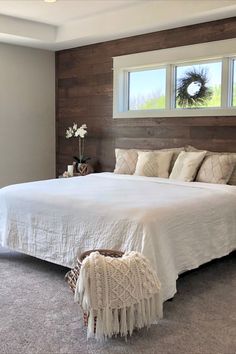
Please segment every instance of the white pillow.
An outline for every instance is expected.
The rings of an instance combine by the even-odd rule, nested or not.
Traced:
[[[220,184],[227,184],[235,168],[236,162],[236,156],[232,154],[213,154],[209,156],[206,156],[198,172],[196,179],[197,182],[213,183]]]
[[[207,156],[216,155],[228,155],[236,158],[236,153],[226,152],[217,152],[207,151]],[[236,185],[236,163],[230,178],[228,182],[228,184],[232,185]],[[190,145],[186,145],[188,146],[185,146],[185,151],[202,151]]]
[[[119,174],[127,174],[131,175],[134,174],[136,168],[136,164],[138,159],[138,152],[157,152],[161,151],[166,152],[172,152],[173,154],[172,159],[170,165],[170,171],[171,171],[177,158],[179,153],[184,150],[184,146],[179,148],[173,148],[156,150],[130,149],[123,149],[117,148],[115,149],[116,163],[114,171],[114,173]]]
[[[200,152],[186,152],[182,151],[179,155],[175,163],[169,178],[172,179],[189,182],[193,181],[202,162],[207,152],[206,151]]]
[[[138,158],[135,173],[133,174],[137,175],[151,177],[155,177],[168,178],[170,165],[173,155],[173,151],[169,151],[163,152],[165,151],[145,152],[139,151],[138,154]]]
[[[184,147],[179,147],[181,148],[169,148],[157,150],[153,150],[156,152],[160,151],[167,152],[167,151],[169,152],[173,152],[173,156],[170,164],[170,171],[172,171],[174,164],[178,156],[181,151],[184,151]]]

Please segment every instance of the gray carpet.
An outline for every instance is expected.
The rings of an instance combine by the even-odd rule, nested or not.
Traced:
[[[151,327],[148,331],[144,329],[136,333],[126,342],[120,338],[114,338],[103,344],[91,340],[87,342],[85,330],[82,325],[81,316],[78,305],[73,303],[72,294],[63,279],[67,269],[24,255],[0,249],[0,354],[7,354],[132,354],[232,354],[236,354],[236,261],[235,253],[222,259],[210,263],[183,275],[178,281],[178,292],[172,301],[166,302],[164,306],[164,319],[157,325]]]

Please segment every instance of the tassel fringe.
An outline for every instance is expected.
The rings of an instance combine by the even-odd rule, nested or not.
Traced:
[[[135,285],[135,294],[131,297],[127,290],[127,298],[123,294],[124,290],[121,286],[120,297],[123,295],[122,302],[118,296],[119,301],[111,302],[111,298],[109,298],[109,294],[114,294],[114,287],[110,281],[107,265],[101,255],[95,252],[84,260],[76,286],[74,300],[79,302],[84,312],[88,312],[88,319],[87,338],[95,338],[101,342],[115,335],[120,335],[126,338],[132,335],[135,328],[139,329],[145,326],[149,327],[163,317],[161,288],[157,276],[149,269],[144,268],[143,272],[139,274],[139,268],[145,265],[142,261],[142,256],[137,253],[132,252],[124,258],[123,262],[130,257],[124,268],[126,272],[133,265],[134,273],[138,275],[138,279]],[[144,292],[142,285],[146,275],[148,281],[151,276],[149,283],[149,291]],[[129,263],[132,256],[133,258],[133,264]],[[119,294],[119,287],[115,291]],[[101,279],[105,280],[102,285]],[[95,324],[95,317],[96,319],[96,327]],[[112,266],[110,272],[112,272]]]
[[[148,299],[142,299],[139,303],[126,307],[119,309],[109,309],[111,308],[100,309],[97,311],[90,310],[89,315],[88,325],[87,332],[87,338],[95,338],[100,341],[103,341],[114,336],[119,335],[127,338],[128,335],[131,336],[135,328],[139,329],[145,326],[149,327],[157,322],[157,320],[162,318],[162,308],[160,299],[158,294],[154,294]],[[96,328],[94,332],[94,326],[95,316],[96,318]]]

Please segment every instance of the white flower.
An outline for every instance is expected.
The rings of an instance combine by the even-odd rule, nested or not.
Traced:
[[[77,137],[84,138],[87,133],[87,125],[85,124],[81,125],[80,129],[76,123],[73,123],[73,126],[68,128],[66,131],[66,138],[68,139],[72,137]]]
[[[78,136],[81,138],[84,138],[87,133],[87,131],[81,127],[75,132],[75,137],[79,137]]]
[[[75,132],[74,136],[77,137],[79,136],[79,129]]]
[[[66,131],[66,137],[67,139],[72,137],[73,135],[73,131],[70,126]]]

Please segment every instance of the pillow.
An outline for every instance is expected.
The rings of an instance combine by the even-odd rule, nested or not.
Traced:
[[[119,174],[134,174],[138,157],[138,153],[139,151],[152,152],[157,152],[161,151],[166,152],[173,152],[173,155],[170,166],[170,171],[171,171],[178,156],[181,151],[184,151],[184,147],[179,147],[181,148],[173,148],[157,150],[127,149],[122,149],[116,148],[115,150],[116,160],[116,164],[115,168],[114,173]]]
[[[180,152],[184,151],[184,147],[179,147],[181,148],[170,148],[166,149],[156,150],[154,151],[158,151],[169,152],[167,151],[173,152],[173,156],[170,164],[170,171],[172,171],[174,165],[176,160],[177,159],[179,154],[180,154]]]
[[[207,151],[207,156],[216,155],[228,155],[234,157],[236,157],[236,153],[225,152],[221,153],[209,151]],[[236,164],[235,162],[235,166],[232,173],[230,178],[228,182],[228,184],[232,185],[236,185]],[[185,151],[203,151],[198,149],[190,145],[189,145],[185,147]]]
[[[134,174],[137,175],[151,177],[155,177],[168,178],[170,165],[173,154],[174,153],[170,151],[163,152],[165,151],[161,151],[145,152],[139,151],[138,154],[138,159],[135,172]]]
[[[236,156],[232,156],[228,154],[225,155],[221,154],[211,154],[213,155],[206,156],[203,162],[197,175],[196,180],[197,182],[201,182],[221,184],[226,184],[229,180],[235,167],[236,161]]]
[[[138,157],[138,155],[137,150],[133,149],[115,149],[116,160],[116,164],[115,168],[114,173],[119,174],[130,174],[130,175],[134,174]]]
[[[170,175],[170,179],[174,179],[182,181],[190,182],[193,181],[202,162],[206,154],[206,151],[200,152],[186,152],[182,151],[179,155],[175,163],[172,171]]]
[[[236,185],[236,163],[230,178],[228,182],[229,185]],[[236,154],[234,154],[235,155],[236,157]]]

